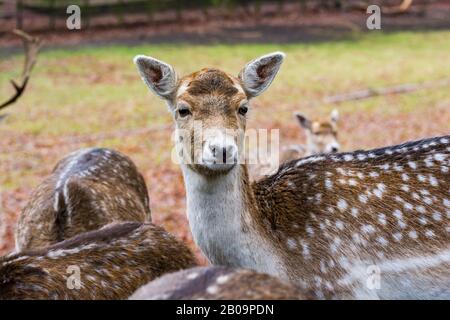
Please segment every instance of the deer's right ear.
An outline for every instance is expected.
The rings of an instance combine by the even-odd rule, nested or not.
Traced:
[[[147,85],[155,94],[164,99],[169,100],[171,99],[175,91],[177,83],[177,77],[175,72],[172,66],[166,63],[151,57],[146,56],[142,55],[139,55],[134,58],[134,62],[136,65],[143,80]]]
[[[310,120],[306,118],[303,114],[299,113],[295,113],[294,115],[298,122],[299,122],[300,126],[304,128],[304,129],[311,130],[311,128],[312,124]]]
[[[245,91],[250,98],[256,97],[266,90],[270,85],[278,72],[286,54],[279,52],[275,52],[258,58],[250,62],[243,68],[239,74],[239,78]]]

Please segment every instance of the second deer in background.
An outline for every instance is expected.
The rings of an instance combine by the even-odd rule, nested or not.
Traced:
[[[300,113],[295,113],[295,117],[299,124],[306,131],[306,145],[304,146],[296,144],[283,148],[281,156],[281,163],[299,158],[322,153],[334,153],[340,151],[340,145],[338,141],[338,127],[339,113],[337,109],[334,109],[331,113],[329,119],[310,119]]]

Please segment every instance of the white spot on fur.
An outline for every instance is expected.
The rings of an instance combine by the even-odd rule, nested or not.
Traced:
[[[441,153],[437,153],[433,155],[433,158],[437,161],[442,162],[446,159],[446,155]]]
[[[435,211],[432,216],[435,221],[441,221],[441,215],[440,213]]]
[[[361,153],[362,154],[358,154],[357,156],[358,160],[361,160],[362,161],[366,159],[367,158],[366,155]]]
[[[337,204],[338,207],[341,212],[345,211],[346,210],[348,206],[346,200],[342,199],[340,199]]]
[[[297,247],[297,242],[294,240],[296,239],[288,238],[287,243],[288,248],[291,250],[295,250]]]
[[[431,238],[433,238],[435,235],[433,231],[428,229],[427,229],[425,233],[426,237]]]
[[[417,177],[420,182],[424,182],[426,180],[425,176],[421,175],[423,174],[418,174],[420,175],[417,175]]]
[[[362,232],[367,234],[371,234],[371,233],[375,232],[375,228],[372,225],[366,224],[362,226],[361,229]]]
[[[411,161],[409,161],[408,164],[411,169],[417,169],[417,166],[415,162]]]
[[[377,241],[380,245],[385,246],[389,243],[388,242],[384,237],[381,236],[377,238]]]
[[[415,239],[417,239],[417,232],[415,230],[411,230],[408,234],[410,238]]]
[[[410,211],[414,208],[413,207],[410,203],[406,202],[404,202],[404,208],[409,211]]]
[[[427,219],[426,218],[422,216],[423,217],[421,217],[418,219],[419,221],[422,225],[426,225],[427,223]]]
[[[345,154],[347,155],[343,155],[345,156],[343,157],[345,161],[350,161],[354,159],[352,155],[350,154]]]
[[[199,274],[197,273],[199,272],[192,272],[194,273],[190,273],[187,277],[187,279],[191,280],[197,278]]]
[[[221,275],[223,276],[219,276],[216,281],[218,285],[219,284],[220,285],[226,283],[228,280],[229,282],[230,276],[228,275]]]
[[[408,185],[404,184],[401,186],[401,190],[407,192],[409,192],[410,189]]]
[[[394,237],[395,241],[400,242],[402,238],[402,233],[398,232],[393,234],[393,239]]]
[[[399,220],[403,218],[403,215],[401,211],[397,209],[393,212],[393,215]]]
[[[367,203],[368,199],[368,197],[366,195],[362,194],[361,193],[358,197],[360,202],[365,203]]]
[[[213,286],[209,286],[207,289],[207,293],[212,294],[217,294],[219,291],[219,287],[215,285],[211,285]]]
[[[429,175],[429,181],[432,186],[436,186],[438,185],[438,181],[433,175]]]
[[[444,198],[443,201],[443,205],[449,208],[450,208],[450,201],[446,198]]]
[[[369,176],[373,178],[378,177],[379,177],[379,174],[376,172],[371,172],[370,171]]]
[[[381,223],[379,224],[386,225],[386,218],[385,214],[381,213],[378,216],[378,221]]]

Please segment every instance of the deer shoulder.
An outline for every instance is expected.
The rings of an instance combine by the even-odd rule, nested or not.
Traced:
[[[0,299],[126,299],[141,286],[166,273],[195,266],[196,262],[190,250],[181,242],[161,228],[149,223],[125,222],[106,226],[99,230],[84,233],[44,249],[17,253],[0,259]]]
[[[86,231],[94,230],[112,222],[125,221],[135,221],[140,222],[151,221],[148,193],[144,179],[132,161],[126,156],[114,150],[97,148],[76,151],[65,158],[58,163],[50,176],[46,178],[42,184],[37,187],[20,216],[16,233],[16,246],[18,250],[23,250],[48,246]]]

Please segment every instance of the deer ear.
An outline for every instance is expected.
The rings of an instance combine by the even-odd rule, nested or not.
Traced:
[[[172,66],[166,63],[151,57],[146,56],[142,55],[139,55],[134,58],[134,62],[136,65],[142,78],[145,83],[155,94],[164,99],[169,100],[173,95],[175,91],[177,83],[177,77],[175,72]]]
[[[311,130],[311,128],[312,124],[310,120],[306,118],[303,114],[299,113],[295,113],[294,115],[298,122],[299,122],[300,126],[304,128],[304,129]]]
[[[250,98],[258,96],[268,88],[280,68],[285,56],[285,54],[281,52],[275,52],[270,54],[260,57],[250,62],[243,68],[239,74],[239,79],[240,79],[244,89]]]
[[[331,121],[336,123],[339,119],[339,113],[337,109],[333,109],[330,115],[330,117]]]

